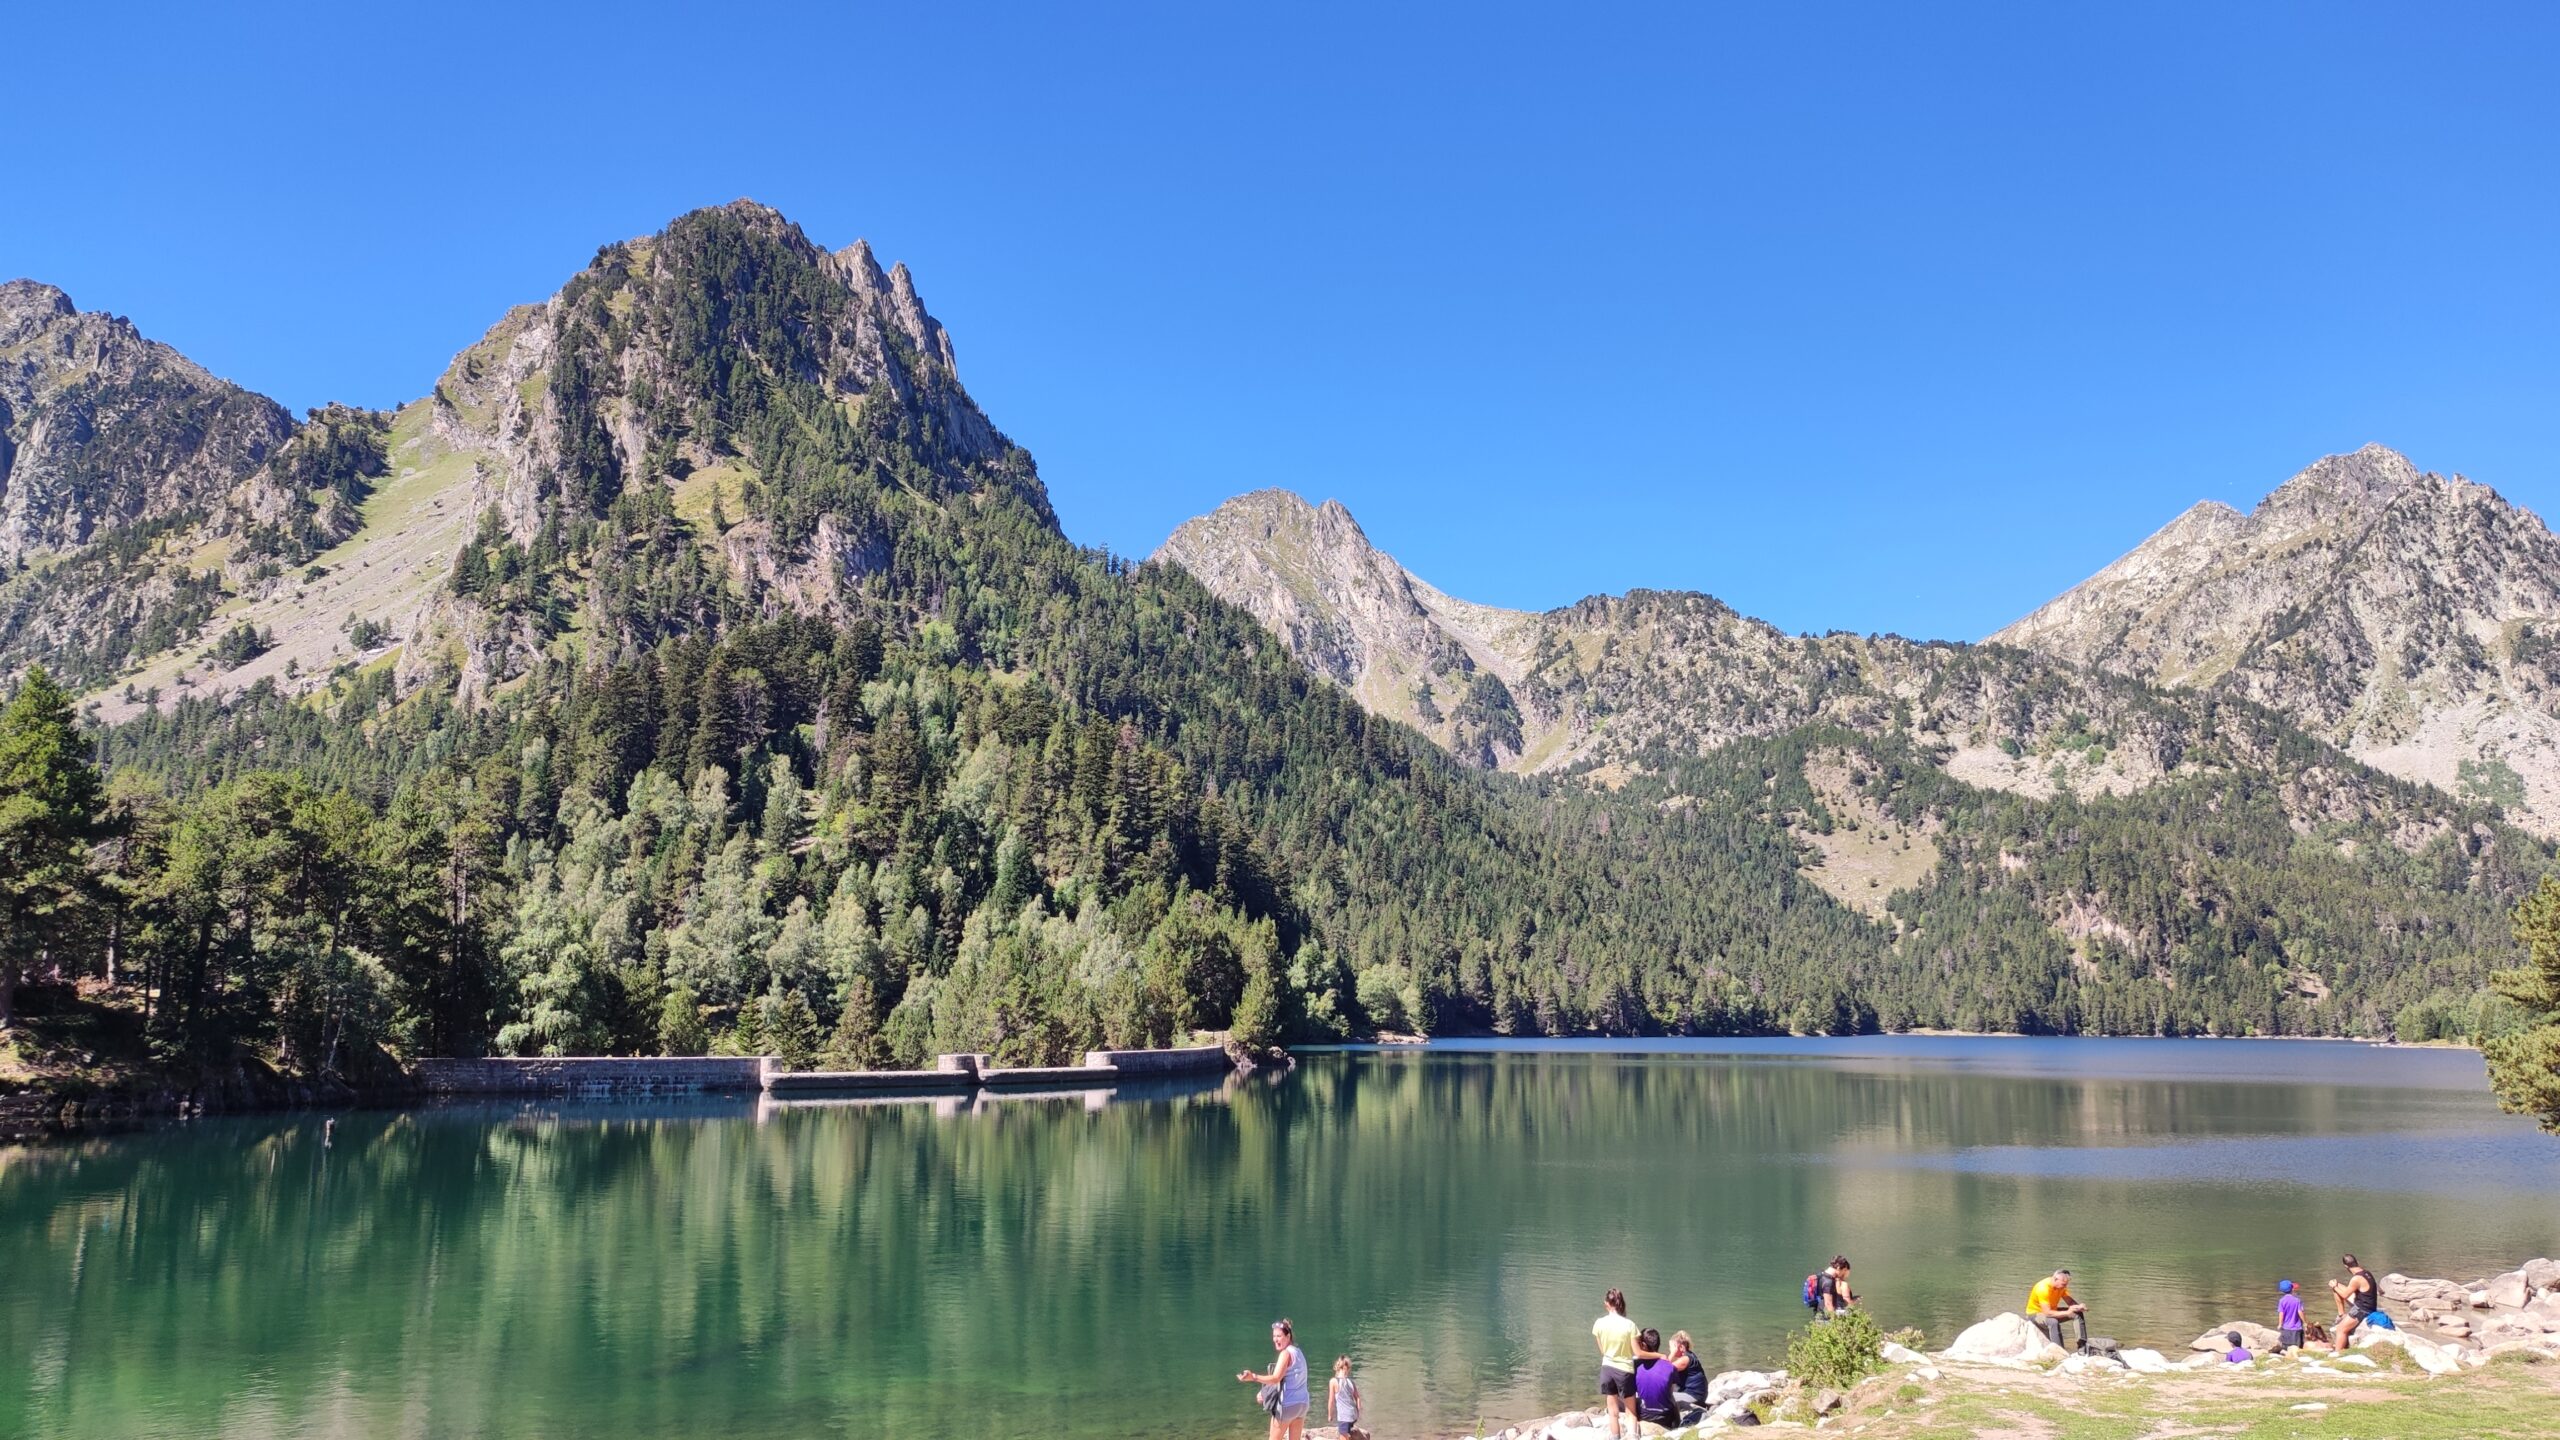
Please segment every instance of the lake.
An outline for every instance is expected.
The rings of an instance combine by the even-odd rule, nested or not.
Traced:
[[[0,1151],[0,1436],[122,1436],[985,1437],[1260,1436],[1239,1366],[1268,1363],[1267,1322],[1290,1315],[1320,1377],[1337,1352],[1358,1358],[1376,1430],[1391,1438],[1547,1413],[1585,1399],[1600,1291],[1623,1286],[1639,1323],[1690,1330],[1713,1369],[1780,1364],[1805,1273],[1844,1250],[1875,1313],[1944,1342],[2058,1264],[2073,1267],[2101,1334],[2173,1350],[2223,1317],[2268,1318],[2278,1277],[2316,1287],[2350,1248],[2377,1270],[2470,1277],[2560,1249],[2560,1142],[2494,1110],[2475,1054],[2330,1042],[1902,1038],[1443,1045],[1311,1054],[1289,1075],[1093,1098],[781,1106],[726,1100],[345,1112],[325,1148],[318,1114],[220,1118],[80,1143]]]

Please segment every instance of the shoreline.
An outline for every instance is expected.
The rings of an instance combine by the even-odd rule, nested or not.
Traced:
[[[164,1121],[213,1114],[280,1113],[321,1109],[382,1109],[432,1102],[439,1091],[421,1067],[450,1062],[430,1061],[362,1082],[294,1079],[244,1060],[226,1069],[135,1071],[102,1064],[81,1072],[44,1074],[0,1092],[0,1143],[30,1143],[127,1131]],[[1373,1039],[1286,1047],[1285,1054],[1392,1054],[1465,1053],[1682,1055],[1722,1042],[1744,1042],[1751,1050],[1771,1042],[1828,1041],[1963,1040],[2314,1042],[2413,1052],[2480,1053],[2472,1046],[2446,1041],[2400,1042],[2341,1036],[2055,1036],[1992,1032],[1917,1029],[1860,1035],[1608,1036],[1511,1037],[1465,1034],[1430,1036],[1391,1034]],[[1485,1041],[1500,1042],[1498,1051],[1473,1048]]]
[[[2296,1418],[2347,1405],[2419,1399],[2440,1380],[2452,1391],[2497,1390],[2514,1366],[2531,1366],[2560,1414],[2560,1263],[2537,1257],[2494,1276],[2466,1282],[2392,1274],[2378,1280],[2394,1329],[2361,1328],[2343,1353],[2322,1342],[2283,1352],[2273,1330],[2254,1321],[2224,1320],[2176,1351],[2130,1346],[2105,1354],[2070,1352],[2049,1342],[2015,1311],[1978,1321],[1942,1349],[1924,1353],[1885,1340],[1869,1374],[1845,1385],[1816,1387],[1782,1369],[1721,1371],[1709,1378],[1707,1405],[1686,1413],[1680,1426],[1637,1425],[1638,1440],[1711,1435],[1742,1427],[1838,1428],[1858,1434],[1903,1433],[1897,1415],[1939,1436],[1948,1414],[1913,1420],[1940,1404],[1981,1412],[1973,1436],[2052,1432],[2003,1408],[2069,1412],[2094,1399],[2103,1408],[2132,1391],[2132,1410],[2158,1426],[2157,1391],[2192,1382],[2195,1396],[2219,1404],[2250,1387],[2289,1383],[2271,1402]],[[1428,1433],[1422,1440],[1606,1440],[1617,1434],[1594,1404],[1497,1426]],[[2253,1358],[2236,1364],[2224,1357],[2222,1334],[2238,1330]],[[2244,1433],[2200,1427],[2171,1433]],[[2467,1411],[2470,1402],[2457,1398],[2442,1408]]]

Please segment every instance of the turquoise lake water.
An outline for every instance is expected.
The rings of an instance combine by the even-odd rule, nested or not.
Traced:
[[[2469,1277],[2560,1249],[2560,1143],[2495,1110],[2474,1054],[2310,1042],[1886,1038],[1454,1046],[1308,1055],[1292,1074],[1101,1097],[778,1107],[735,1100],[342,1112],[329,1148],[316,1113],[216,1119],[74,1144],[0,1150],[0,1436],[874,1436],[1069,1437],[1260,1435],[1238,1367],[1268,1361],[1267,1322],[1288,1314],[1318,1366],[1354,1354],[1380,1434],[1437,1433],[1551,1412],[1584,1397],[1600,1291],[1623,1286],[1640,1323],[1691,1330],[1714,1368],[1777,1363],[1806,1271],[1844,1250],[1879,1318],[1944,1339],[2068,1264],[2103,1334],[2174,1349],[2222,1318],[2271,1314],[2276,1279],[2317,1282],[2349,1248],[2381,1270]]]

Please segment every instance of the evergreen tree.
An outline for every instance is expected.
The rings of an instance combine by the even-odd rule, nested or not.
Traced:
[[[821,1054],[825,1068],[855,1070],[885,1068],[890,1060],[881,1033],[877,999],[869,978],[857,974],[848,983],[840,1015]]]
[[[667,990],[660,1007],[658,1022],[659,1052],[668,1056],[698,1056],[707,1052],[709,1039],[699,1005],[691,991],[681,984]]]
[[[0,716],[0,1031],[13,1025],[15,991],[23,976],[52,957],[86,918],[93,897],[86,876],[86,845],[99,812],[101,783],[76,726],[70,698],[39,665],[30,669]]]
[[[787,1070],[810,1069],[819,1052],[821,1037],[817,1020],[804,994],[784,988],[777,978],[768,994],[759,1002],[762,1012],[763,1052],[777,1057]]]
[[[2546,876],[2515,914],[2515,936],[2527,951],[2528,965],[2493,976],[2495,992],[2521,1008],[2529,1018],[2527,1025],[2486,1041],[2482,1046],[2502,1108],[2533,1116],[2545,1130],[2560,1134],[2560,881]]]

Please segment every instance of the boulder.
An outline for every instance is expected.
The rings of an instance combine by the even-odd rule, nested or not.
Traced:
[[[1925,1358],[1921,1354],[1895,1342],[1888,1340],[1883,1343],[1879,1352],[1881,1359],[1888,1364],[1901,1365],[1921,1363]]]
[[[2397,1347],[2406,1353],[2431,1375],[2452,1374],[2462,1367],[2462,1348],[2445,1346],[2405,1332],[2359,1328],[2351,1343],[2357,1348]]]
[[[1721,1423],[1741,1426],[1758,1424],[1758,1419],[1745,1399],[1737,1397],[1723,1402],[1711,1408],[1706,1417],[1708,1423]]]
[[[1717,1375],[1710,1381],[1707,1393],[1707,1403],[1711,1409],[1722,1405],[1731,1400],[1756,1396],[1775,1388],[1777,1381],[1771,1374],[1748,1370],[1725,1372]]]
[[[2073,1353],[2065,1356],[2059,1366],[2061,1373],[2076,1376],[2095,1374],[2120,1374],[2125,1372],[2125,1367],[2119,1358],[2106,1355]]]
[[[1814,1394],[1810,1402],[1813,1413],[1818,1416],[1827,1415],[1839,1410],[1844,1402],[1844,1397],[1838,1390],[1824,1389]]]
[[[2547,1360],[2560,1360],[2560,1341],[2546,1338],[2539,1340],[2511,1340],[2491,1344],[2477,1351],[2467,1353],[2464,1358],[2473,1365],[2486,1364],[2491,1360],[2510,1355],[2528,1355]]]
[[[2468,1304],[2471,1287],[2440,1279],[2415,1278],[2394,1274],[2383,1278],[2381,1285],[2385,1301],[2422,1306],[2440,1311],[2463,1307]]]
[[[2009,1368],[2029,1368],[2062,1359],[2064,1352],[2022,1315],[2004,1312],[1968,1328],[1938,1358],[1948,1363],[1987,1365]]]
[[[2122,1351],[2119,1357],[2128,1370],[2143,1374],[2157,1374],[2166,1373],[2172,1368],[2164,1355],[2156,1350],[2136,1348]]]
[[[2560,1290],[2560,1261],[2544,1258],[2538,1258],[2520,1266],[2520,1272],[2535,1289],[2547,1291]]]
[[[2436,1376],[2456,1373],[2463,1367],[2460,1348],[2441,1346],[2413,1336],[2406,1349],[2429,1375]]]
[[[2491,1306],[2503,1309],[2520,1309],[2532,1298],[2534,1289],[2520,1270],[2491,1278],[2480,1288]]]
[[[2236,1330],[2241,1336],[2243,1345],[2254,1352],[2273,1351],[2279,1340],[2278,1331],[2250,1321],[2231,1321],[2218,1326],[2197,1338],[2189,1347],[2193,1351],[2223,1354],[2230,1348],[2227,1335]]]

